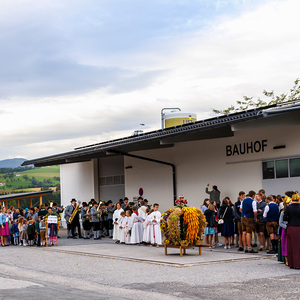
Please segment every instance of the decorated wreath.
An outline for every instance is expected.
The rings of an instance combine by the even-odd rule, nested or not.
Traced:
[[[164,240],[164,244],[188,246],[189,244],[196,245],[202,243],[202,236],[204,232],[206,225],[206,219],[201,210],[195,207],[191,207],[187,206],[188,201],[181,195],[175,202],[176,206],[163,213],[161,219],[160,226],[161,230],[164,234],[165,239]]]

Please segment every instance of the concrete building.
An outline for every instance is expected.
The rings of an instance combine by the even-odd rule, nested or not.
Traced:
[[[38,166],[61,165],[61,190],[62,204],[67,205],[72,197],[86,202],[92,198],[106,201],[110,199],[114,202],[126,196],[131,200],[137,198],[140,192],[151,203],[158,202],[161,206],[161,210],[166,210],[172,206],[174,201],[180,194],[184,195],[191,205],[200,207],[204,199],[208,196],[205,192],[205,188],[208,183],[217,185],[221,193],[221,198],[228,196],[235,202],[239,191],[258,190],[263,187],[267,194],[282,194],[287,190],[300,190],[300,101],[291,102],[264,107],[165,129],[78,148],[73,151],[23,162],[23,165],[33,164]]]

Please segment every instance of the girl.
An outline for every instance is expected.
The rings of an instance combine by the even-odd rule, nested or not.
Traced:
[[[215,247],[213,246],[212,245],[212,238],[215,233],[215,228],[214,230],[215,224],[215,208],[213,204],[209,204],[208,208],[209,209],[205,210],[204,214],[206,218],[207,225],[205,229],[204,234],[208,243],[209,247],[210,250]]]
[[[22,245],[21,240],[22,242],[21,237],[23,229],[23,222],[24,218],[21,216],[20,216],[17,221],[18,225],[19,235],[20,239],[19,237],[19,243],[20,247]]]
[[[287,221],[283,221],[284,212],[286,208],[291,202],[291,198],[288,198],[288,199],[284,201],[284,207],[281,211],[279,221],[279,234],[281,247],[278,247],[278,261],[281,257],[285,264],[288,265],[287,254],[287,226],[288,222]],[[281,251],[281,256],[280,254]]]
[[[141,219],[138,215],[137,207],[135,206],[132,207],[133,212],[131,218],[132,216],[132,222],[133,222],[131,234],[131,244],[140,244],[142,241],[140,237],[141,235],[140,231],[143,230],[142,226]]]
[[[224,242],[225,244],[224,249],[230,249],[230,240],[234,233],[233,215],[233,211],[231,206],[230,205],[230,201],[228,197],[225,197],[223,201],[219,211],[219,218],[223,219],[224,221],[221,228],[221,234],[224,238]]]
[[[9,218],[7,214],[7,210],[4,206],[0,214],[0,228],[1,244],[4,248],[4,246],[8,246],[8,244],[7,240],[10,233],[9,232]]]
[[[23,245],[23,246],[27,246],[28,237],[27,232],[28,224],[28,220],[24,218],[23,220],[22,231],[21,238]]]

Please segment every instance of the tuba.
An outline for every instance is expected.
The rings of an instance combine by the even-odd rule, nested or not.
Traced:
[[[103,201],[99,201],[99,204],[97,208],[98,214],[96,215],[98,219],[99,217],[99,220],[102,215],[102,211],[101,208],[100,208],[103,203],[104,205],[104,202]]]
[[[78,202],[69,219],[69,221],[70,225],[74,219],[74,218],[77,213],[78,211],[79,213],[79,207],[81,203],[79,200]]]

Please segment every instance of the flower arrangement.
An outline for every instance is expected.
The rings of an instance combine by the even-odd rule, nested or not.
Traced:
[[[176,199],[176,206],[163,213],[161,219],[160,228],[164,235],[164,243],[177,246],[182,244],[183,241],[185,245],[190,244],[202,243],[202,236],[204,232],[206,225],[206,220],[201,210],[195,207],[188,207],[187,205],[188,201],[181,195],[177,201]]]
[[[175,201],[176,206],[182,207],[187,206],[188,201],[185,199],[183,195],[178,196],[180,197]]]

